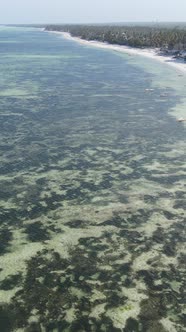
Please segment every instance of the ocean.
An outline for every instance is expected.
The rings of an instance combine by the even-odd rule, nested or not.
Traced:
[[[185,332],[185,275],[186,251],[185,246],[186,176],[185,155],[186,149],[184,124],[176,122],[176,118],[185,114],[186,100],[186,77],[181,75],[173,68],[153,60],[80,44],[57,35],[32,28],[0,27],[0,327],[1,332],[54,332],[58,331],[73,332],[113,332],[117,331],[130,332]]]

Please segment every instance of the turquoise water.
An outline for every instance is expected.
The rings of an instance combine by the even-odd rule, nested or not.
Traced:
[[[184,291],[185,249],[185,154],[185,127],[176,121],[176,116],[184,107],[186,78],[178,76],[175,70],[159,63],[140,57],[133,57],[105,50],[80,45],[75,42],[35,29],[1,28],[0,33],[0,243],[0,319],[1,331],[33,331],[105,331],[180,332],[185,331]]]

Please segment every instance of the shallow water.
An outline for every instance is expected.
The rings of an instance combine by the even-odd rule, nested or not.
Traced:
[[[185,201],[186,174],[185,157],[185,126],[174,120],[184,109],[186,78],[179,76],[173,69],[154,61],[140,57],[133,57],[105,50],[90,48],[35,29],[0,28],[0,101],[0,253],[0,313],[1,331],[86,331],[106,331],[181,332],[186,330],[184,325],[186,312],[184,307],[185,299]],[[154,91],[145,91],[151,87]]]

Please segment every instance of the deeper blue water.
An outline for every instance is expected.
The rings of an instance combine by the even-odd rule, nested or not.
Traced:
[[[163,65],[146,59],[132,59],[128,56],[102,49],[84,46],[56,35],[35,29],[0,27],[0,330],[21,332],[58,331],[104,331],[185,332],[184,290],[185,252],[185,145],[185,127],[176,121],[171,111],[182,105],[183,91],[179,86],[181,80],[183,89],[184,81],[171,69],[164,69]]]

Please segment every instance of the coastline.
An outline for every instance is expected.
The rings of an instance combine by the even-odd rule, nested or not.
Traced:
[[[81,44],[95,47],[100,48],[109,49],[120,52],[125,53],[131,56],[132,55],[137,55],[150,58],[158,61],[165,64],[173,67],[179,71],[178,74],[179,76],[181,73],[186,75],[186,63],[182,61],[175,59],[170,56],[166,56],[158,54],[159,49],[141,49],[129,47],[127,46],[115,45],[103,42],[95,41],[87,41],[87,40],[76,37],[71,36],[71,34],[66,32],[53,31],[49,31],[45,30],[46,32],[53,33],[60,35],[66,39],[75,41]]]

